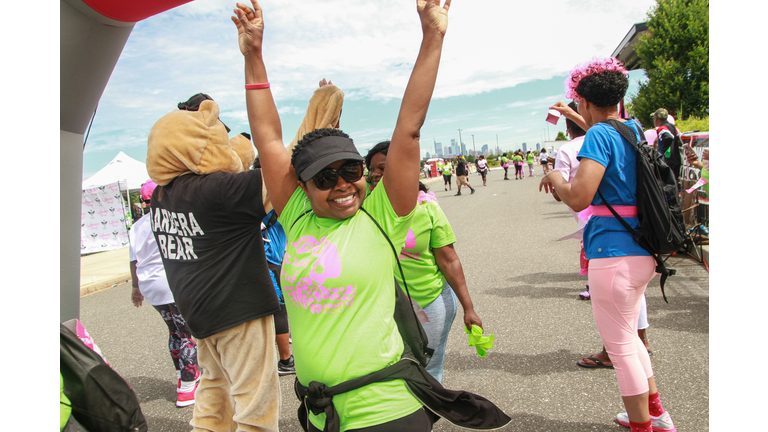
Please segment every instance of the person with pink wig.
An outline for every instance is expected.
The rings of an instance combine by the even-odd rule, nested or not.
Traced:
[[[549,192],[556,193],[564,203],[577,212],[590,208],[592,216],[584,229],[584,249],[589,262],[589,280],[593,313],[598,330],[613,363],[626,412],[617,415],[617,421],[635,432],[676,432],[669,413],[662,407],[648,352],[637,333],[638,319],[645,290],[655,273],[655,259],[640,246],[606,207],[607,202],[636,230],[639,226],[637,215],[636,149],[615,128],[631,128],[639,142],[643,133],[640,125],[633,121],[622,122],[617,108],[628,88],[628,72],[616,58],[594,58],[577,66],[566,80],[566,97],[578,102],[578,110],[588,128],[583,144],[578,154],[580,166],[571,184],[557,171],[552,171],[539,186]]]

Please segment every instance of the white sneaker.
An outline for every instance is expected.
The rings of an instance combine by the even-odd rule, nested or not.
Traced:
[[[674,426],[669,413],[665,411],[662,415],[658,417],[650,416],[653,432],[676,432],[676,428]],[[626,427],[630,427],[629,419],[627,413],[619,413],[616,419],[619,424]]]

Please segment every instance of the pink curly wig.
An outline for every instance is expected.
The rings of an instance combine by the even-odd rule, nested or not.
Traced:
[[[578,103],[582,98],[576,91],[576,89],[583,78],[594,74],[609,71],[620,71],[624,76],[628,76],[628,72],[620,61],[613,57],[593,57],[592,60],[579,64],[570,72],[569,76],[565,81],[566,98],[574,100]]]

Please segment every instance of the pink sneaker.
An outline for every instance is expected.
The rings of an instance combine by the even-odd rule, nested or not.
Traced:
[[[177,398],[176,407],[183,407],[191,405],[195,403],[195,392],[199,384],[199,380],[195,382],[194,388],[191,391],[183,392],[180,388],[177,394]]]

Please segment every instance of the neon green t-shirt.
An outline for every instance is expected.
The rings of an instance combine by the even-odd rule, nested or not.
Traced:
[[[504,156],[502,158],[502,165],[507,164],[508,162],[508,158]]]
[[[451,170],[452,172],[453,167],[451,163],[446,163],[441,166],[441,168],[443,175],[451,175]]]
[[[427,200],[419,203],[416,207],[411,225],[405,241],[405,246],[400,254],[400,260],[411,297],[423,308],[432,303],[442,292],[445,282],[444,276],[437,266],[432,249],[446,246],[456,242],[456,238],[446,217],[438,204],[434,194],[425,194]],[[395,276],[403,289],[402,278],[397,270]]]
[[[535,155],[532,153],[528,153],[527,156],[527,164],[533,164],[535,159]]]
[[[292,343],[298,380],[305,386],[314,380],[330,386],[377,371],[398,361],[403,351],[403,342],[393,316],[395,301],[394,273],[397,268],[396,258],[382,234],[368,216],[360,211],[350,218],[340,221],[328,218],[318,218],[312,211],[298,219],[306,211],[311,209],[308,197],[297,187],[278,220],[287,232],[287,247],[280,276],[292,333]],[[409,392],[403,380],[376,383],[333,397],[333,402],[340,417],[341,430],[363,428],[391,421],[413,413],[423,405]],[[403,248],[413,214],[398,218],[387,196],[384,186],[381,181],[364,201],[363,206],[378,222],[391,239],[397,251]],[[315,415],[309,412],[310,421],[319,429],[323,429],[326,414]]]
[[[520,155],[516,155],[512,157],[512,160],[515,162],[522,162],[523,160],[523,159]]]

